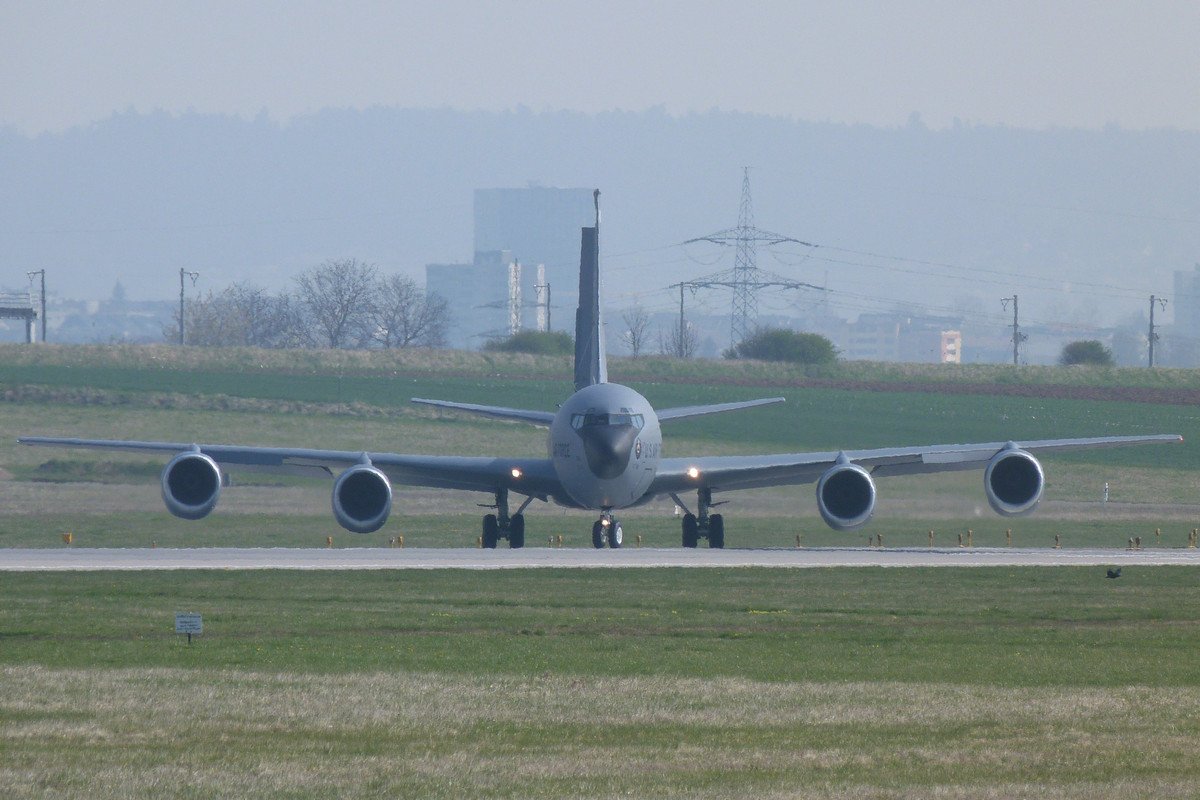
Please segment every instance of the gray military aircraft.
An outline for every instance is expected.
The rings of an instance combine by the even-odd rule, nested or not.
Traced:
[[[596,226],[582,229],[579,305],[576,315],[574,393],[555,411],[526,410],[416,398],[412,402],[497,418],[523,421],[549,427],[548,458],[458,457],[213,444],[23,437],[18,442],[29,445],[175,454],[161,472],[162,497],[169,512],[184,519],[197,520],[213,511],[229,473],[241,470],[333,477],[332,508],[336,522],[354,533],[371,533],[384,526],[393,505],[392,483],[491,493],[495,511],[482,518],[483,546],[494,549],[501,538],[514,548],[525,546],[525,510],[534,499],[600,513],[591,530],[594,547],[621,547],[624,533],[613,512],[669,496],[682,510],[682,546],[695,548],[702,538],[713,548],[725,547],[724,516],[712,512],[714,492],[815,482],[818,509],[826,524],[839,531],[857,530],[870,520],[876,503],[875,477],[982,468],[987,501],[999,515],[1014,516],[1032,512],[1042,497],[1045,482],[1042,468],[1034,454],[1091,448],[1182,441],[1179,435],[1119,436],[748,456],[664,457],[660,423],[781,402],[783,397],[656,411],[638,391],[608,381],[599,302],[599,195],[596,191]],[[512,514],[509,509],[510,493],[526,498]],[[695,492],[695,510],[690,510],[680,495]]]

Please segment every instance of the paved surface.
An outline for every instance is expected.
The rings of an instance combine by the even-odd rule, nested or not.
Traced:
[[[284,548],[104,549],[67,548],[59,549],[0,549],[0,571],[140,570],[153,569],[455,569],[673,567],[768,567],[805,568],[850,566],[927,567],[1047,566],[1200,565],[1200,549],[1160,549],[1136,551],[1101,549],[1024,549],[1020,548],[924,549],[815,548],[811,549],[674,549],[628,548],[616,550],[528,548],[511,550],[408,548],[296,549]]]

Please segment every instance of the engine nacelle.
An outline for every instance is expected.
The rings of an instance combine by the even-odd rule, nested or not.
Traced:
[[[334,517],[343,528],[356,533],[373,533],[384,525],[390,513],[393,495],[390,482],[383,472],[370,464],[359,464],[344,471],[335,482],[332,495],[332,505]]]
[[[1013,446],[997,453],[989,462],[985,472],[984,481],[988,502],[994,511],[1003,516],[1017,516],[1029,513],[1037,506],[1042,496],[1045,483],[1043,470],[1037,459],[1029,453]]]
[[[198,520],[209,514],[217,504],[222,483],[221,472],[215,461],[207,455],[195,451],[182,453],[173,458],[163,469],[160,481],[164,503],[171,514],[187,520]]]
[[[837,531],[851,531],[859,529],[869,521],[873,513],[876,501],[876,489],[870,474],[862,467],[842,460],[823,474],[817,484],[816,491],[819,511],[826,524]]]

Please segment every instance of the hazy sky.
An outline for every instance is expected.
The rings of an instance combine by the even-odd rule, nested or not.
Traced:
[[[720,108],[814,120],[900,126],[916,111],[931,128],[960,121],[1027,127],[1171,127],[1200,131],[1200,1],[1100,0],[1093,2],[918,0],[907,2],[660,2],[620,0],[537,2],[149,2],[67,2],[0,0],[0,123],[33,134],[88,123],[125,109],[267,114],[281,120],[325,107],[393,106],[595,111],[663,106],[673,113]]]

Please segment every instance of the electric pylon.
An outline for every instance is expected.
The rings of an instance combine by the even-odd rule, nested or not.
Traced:
[[[735,246],[735,260],[733,269],[682,284],[692,288],[721,286],[733,289],[731,324],[731,344],[735,346],[753,332],[758,314],[756,292],[761,289],[771,287],[795,289],[808,288],[824,291],[824,287],[790,280],[758,268],[756,263],[757,249],[760,244],[768,246],[789,242],[809,247],[816,246],[795,238],[763,230],[755,227],[750,186],[749,167],[744,168],[738,223],[736,227],[686,241],[684,244],[706,241],[723,246]]]

